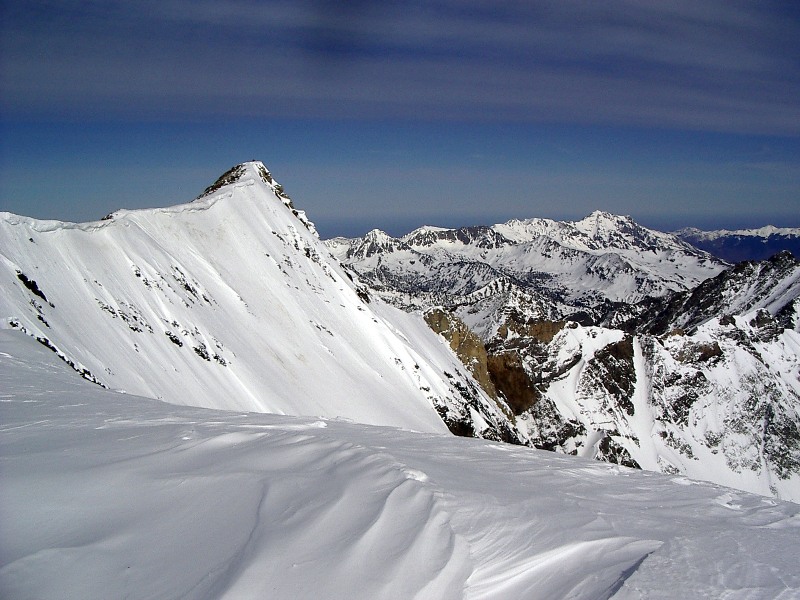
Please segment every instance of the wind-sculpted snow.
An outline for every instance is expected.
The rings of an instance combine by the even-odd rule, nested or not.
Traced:
[[[328,420],[190,408],[112,392],[86,382],[48,350],[18,332],[0,331],[0,456],[4,457],[0,493],[0,596],[7,598],[212,598],[373,599],[377,598],[474,599],[788,598],[800,596],[800,506],[708,484],[497,443]]]
[[[334,261],[301,210],[297,210],[263,164],[254,161],[232,168],[193,202],[167,208],[116,212],[96,223],[79,224],[39,221],[5,213],[0,216],[0,326],[18,329],[39,340],[87,378],[111,388],[181,404],[227,409],[349,418],[361,422],[398,426],[421,431],[447,431],[440,416],[465,411],[465,392],[483,420],[493,421],[498,413],[494,403],[476,387],[462,365],[422,321],[371,301],[368,293]]]

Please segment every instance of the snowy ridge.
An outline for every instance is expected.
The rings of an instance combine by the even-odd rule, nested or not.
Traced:
[[[675,235],[688,242],[725,260],[732,262],[738,262],[746,260],[765,260],[777,253],[788,250],[800,259],[800,229],[794,228],[780,228],[769,225],[755,229],[703,231],[695,228],[687,228],[677,231]]]
[[[673,235],[649,229],[637,224],[628,216],[615,215],[602,211],[595,211],[582,220],[571,222],[559,222],[546,219],[513,220],[493,226],[495,230],[518,243],[528,242],[542,236],[550,238],[565,246],[578,250],[587,251],[627,250],[634,249],[655,251],[669,249],[705,258],[703,254]]]
[[[799,506],[711,485],[497,443],[326,420],[180,407],[108,391],[82,380],[51,353],[18,332],[0,331],[0,451],[3,457],[3,484],[0,488],[0,517],[5,525],[0,542],[0,595],[9,598],[221,598],[366,599],[383,598],[594,600],[598,598],[796,598],[800,592]]]
[[[769,225],[758,228],[731,230],[724,229],[718,230],[706,231],[695,228],[685,228],[674,232],[681,237],[692,237],[699,240],[714,240],[722,237],[735,236],[743,236],[767,238],[773,235],[779,235],[789,237],[800,237],[800,229],[796,228],[781,228]]]
[[[796,304],[800,295],[800,263],[791,253],[784,251],[764,261],[745,261],[705,281],[694,289],[660,298],[648,299],[634,306],[620,307],[606,318],[607,323],[627,330],[663,334],[675,329],[692,329],[716,317],[738,315],[762,309],[766,310],[772,317],[779,317],[783,325],[797,330],[800,325]]]
[[[23,331],[47,345],[87,377],[110,388],[176,403],[224,409],[349,418],[361,422],[399,426],[422,431],[447,431],[439,416],[464,411],[465,393],[490,422],[497,408],[473,384],[470,377],[441,340],[429,331],[420,317],[415,319],[376,302],[343,271],[320,242],[310,222],[297,210],[261,162],[250,162],[233,168],[194,202],[161,209],[116,212],[103,221],[85,224],[44,222],[8,214],[0,215],[0,318],[3,326]]]
[[[649,230],[624,217],[596,211],[579,222],[557,222],[546,219],[513,220],[503,224],[455,229],[423,227],[395,240],[381,231],[380,243],[372,231],[362,239],[329,241],[328,245],[336,257],[351,268],[386,300],[405,308],[403,295],[436,294],[427,299],[433,304],[459,303],[457,297],[472,293],[500,278],[507,278],[530,293],[541,293],[549,296],[554,307],[564,316],[577,311],[589,311],[599,317],[608,302],[629,302],[691,288],[724,269],[724,263],[670,234]]]

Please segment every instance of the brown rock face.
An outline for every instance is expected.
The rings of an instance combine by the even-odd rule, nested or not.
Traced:
[[[458,318],[439,309],[433,309],[425,314],[425,319],[431,329],[442,336],[448,341],[451,348],[468,369],[484,391],[493,399],[497,399],[497,390],[488,372],[487,353],[484,345],[478,336],[468,329],[466,325]]]
[[[450,346],[464,364],[468,367],[479,384],[495,400],[500,394],[514,415],[520,415],[534,406],[540,396],[531,377],[525,368],[519,349],[514,347],[514,341],[510,343],[498,343],[494,351],[488,352],[484,344],[477,335],[470,331],[460,319],[440,309],[434,309],[425,314],[425,319],[430,327],[448,340]],[[501,327],[496,337],[497,341],[511,338],[526,348],[532,344],[536,346],[543,346],[551,342],[555,335],[565,327],[566,322],[545,320],[525,322],[510,317]]]
[[[519,415],[532,407],[538,399],[538,393],[525,369],[520,355],[515,350],[491,355],[488,359],[488,366],[489,374],[496,388],[503,396],[515,415]]]
[[[509,319],[499,328],[497,337],[501,339],[507,338],[510,331],[521,337],[527,338],[531,338],[543,344],[549,344],[558,332],[562,330],[566,324],[566,321],[560,321],[540,320],[528,322],[522,322],[517,320]]]

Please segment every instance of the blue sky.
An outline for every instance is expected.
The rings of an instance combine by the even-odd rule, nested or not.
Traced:
[[[231,165],[254,158],[263,160],[324,236],[360,234],[376,226],[398,235],[422,224],[456,226],[530,217],[579,218],[597,208],[631,216],[644,224],[665,229],[683,227],[800,226],[800,5],[792,2],[646,0],[485,2],[452,0],[418,2],[238,1],[0,0],[0,209],[36,217],[80,221],[97,219],[114,210],[188,202]]]

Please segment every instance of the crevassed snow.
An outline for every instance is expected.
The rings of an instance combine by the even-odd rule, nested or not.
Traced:
[[[797,598],[800,594],[800,506],[715,486],[502,444],[328,420],[189,408],[107,391],[86,382],[43,347],[18,332],[0,331],[0,455],[2,459],[0,494],[0,596],[7,598],[293,598],[548,599],[651,598]]]

